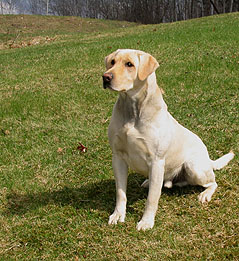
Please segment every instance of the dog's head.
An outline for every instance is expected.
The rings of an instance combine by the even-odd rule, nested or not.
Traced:
[[[150,75],[157,69],[159,65],[155,58],[149,54],[141,51],[128,49],[119,49],[111,54],[105,58],[105,62],[107,71],[103,74],[103,86],[106,90],[106,88],[121,92],[126,92],[131,89],[137,86],[141,83],[145,81],[149,75]]]

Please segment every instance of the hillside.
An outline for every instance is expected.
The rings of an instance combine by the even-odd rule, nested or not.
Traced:
[[[239,163],[238,159],[239,85],[239,13],[216,16],[168,24],[150,25],[139,25],[121,22],[91,20],[71,17],[19,16],[0,16],[1,43],[0,58],[0,244],[0,260],[193,260],[237,260],[238,256]],[[201,137],[207,146],[211,158],[215,159],[232,150],[236,153],[235,159],[225,168],[216,172],[218,188],[209,204],[201,205],[196,197],[203,190],[199,187],[163,189],[155,224],[152,230],[140,233],[136,231],[136,224],[142,215],[148,191],[139,186],[145,179],[136,173],[129,172],[127,215],[125,223],[115,226],[107,226],[108,218],[114,208],[115,200],[115,187],[111,163],[111,151],[108,143],[107,129],[117,94],[102,89],[102,75],[105,70],[104,57],[118,48],[127,48],[138,49],[151,53],[158,61],[160,65],[156,73],[159,86],[165,90],[164,98],[169,110],[178,121]],[[87,148],[86,152],[81,151],[81,143]]]
[[[0,49],[26,47],[24,46],[35,45],[50,42],[62,39],[73,34],[98,33],[106,32],[106,31],[123,28],[133,27],[137,26],[137,24],[120,21],[99,20],[93,19],[85,19],[78,17],[73,17],[47,16],[25,15],[0,15]]]

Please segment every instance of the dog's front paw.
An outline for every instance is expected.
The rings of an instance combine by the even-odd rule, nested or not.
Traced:
[[[152,219],[144,220],[142,219],[139,223],[138,221],[137,227],[136,227],[138,231],[142,230],[144,231],[150,229],[152,229],[154,225],[154,220]]]
[[[115,210],[111,216],[110,215],[108,223],[109,225],[113,224],[113,225],[118,223],[118,221],[120,222],[124,222],[125,218],[125,213],[121,213],[117,210]]]

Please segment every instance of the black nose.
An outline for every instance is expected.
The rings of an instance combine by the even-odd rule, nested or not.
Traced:
[[[102,76],[103,78],[103,82],[106,83],[110,83],[113,78],[113,74],[111,73],[106,73]]]

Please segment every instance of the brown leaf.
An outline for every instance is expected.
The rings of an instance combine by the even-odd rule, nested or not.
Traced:
[[[10,131],[9,130],[5,130],[4,133],[5,135],[9,135],[10,133]]]
[[[63,149],[59,147],[57,150],[57,151],[60,155],[63,151]]]
[[[87,152],[87,147],[86,147],[82,144],[79,142],[78,144],[80,145],[77,146],[77,150],[78,150],[84,153]]]

